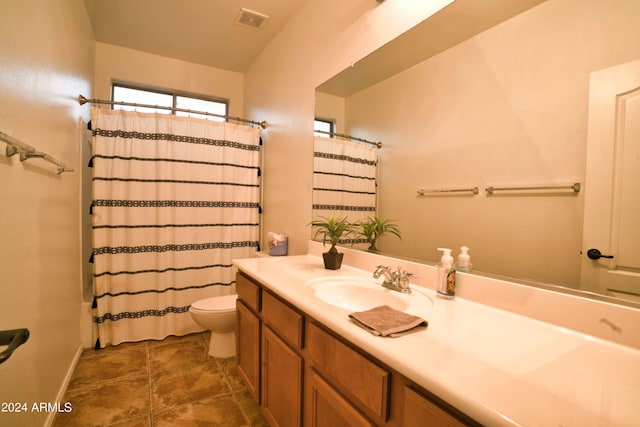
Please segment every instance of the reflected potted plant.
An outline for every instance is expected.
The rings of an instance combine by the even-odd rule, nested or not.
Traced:
[[[374,252],[378,251],[376,244],[377,240],[387,234],[392,234],[402,240],[401,233],[397,225],[391,220],[383,220],[376,215],[359,221],[356,224],[356,232],[359,236],[363,236],[369,244],[368,251]]]
[[[322,237],[322,241],[325,246],[328,240],[331,244],[329,251],[323,253],[324,264],[326,269],[335,270],[340,269],[344,253],[338,252],[336,245],[341,238],[346,238],[354,233],[353,225],[344,217],[328,216],[330,217],[323,217],[310,223],[315,230],[313,237],[314,240],[319,240],[318,237]]]

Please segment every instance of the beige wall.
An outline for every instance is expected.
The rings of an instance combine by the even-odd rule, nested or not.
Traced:
[[[245,111],[248,116],[264,118],[270,125],[264,133],[265,153],[263,233],[272,231],[289,234],[289,254],[305,254],[310,233],[311,209],[314,90],[317,85],[421,21],[434,11],[426,8],[434,6],[435,2],[425,6],[424,0],[387,1],[381,4],[372,0],[311,0],[304,3],[283,29],[254,62],[245,75]]]
[[[583,192],[576,196],[556,196],[486,197],[483,190],[486,186],[585,183],[589,72],[640,58],[640,27],[632,17],[640,17],[640,2],[633,0],[550,0],[530,10],[394,77],[346,99],[349,132],[385,142],[382,151],[380,212],[383,217],[396,219],[405,234],[403,241],[384,239],[380,249],[406,256],[436,261],[440,255],[436,248],[443,245],[457,250],[462,245],[470,246],[474,269],[575,287],[579,286],[582,238]],[[479,186],[481,193],[474,197],[438,197],[416,198],[416,188],[463,188]]]
[[[334,120],[335,124],[335,132],[340,133],[344,133],[345,121],[345,117],[346,99],[343,97],[332,95],[320,92],[315,92],[315,117]]]
[[[229,115],[242,116],[243,112],[243,74],[147,53],[135,50],[98,42],[96,46],[95,77],[95,97],[102,99],[110,99],[110,88],[113,80],[142,84],[154,87],[208,95],[229,99]]]
[[[93,35],[82,0],[10,0],[3,2],[0,17],[0,130],[63,161],[76,171],[58,176],[54,166],[37,159],[20,162],[18,156],[8,157],[0,156],[0,330],[26,327],[32,332],[28,342],[16,350],[12,358],[0,365],[0,402],[55,402],[80,345],[80,226],[79,187],[80,177],[79,119],[87,114],[76,101],[78,93],[91,94],[94,50]],[[43,425],[50,414],[32,412],[24,414],[0,414],[0,425]],[[0,147],[4,155],[5,145],[0,142]]]

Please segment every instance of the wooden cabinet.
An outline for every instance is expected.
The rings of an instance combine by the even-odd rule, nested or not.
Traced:
[[[421,394],[409,387],[405,386],[403,390],[403,401],[404,405],[402,427],[422,427],[426,426],[441,427],[463,427],[471,425],[477,425],[473,420],[467,419],[463,421],[434,403],[434,401]],[[462,418],[466,418],[463,414],[459,414]]]
[[[237,317],[236,324],[236,361],[239,373],[246,385],[248,390],[257,403],[260,403],[260,357],[261,335],[261,321],[259,314],[261,307],[261,286],[239,272],[236,276],[236,289],[238,296],[236,304]]]
[[[310,423],[312,427],[370,427],[374,425],[370,422],[339,393],[313,370],[309,372],[310,400],[310,406],[309,411]]]
[[[302,406],[303,358],[298,352],[302,348],[303,330],[303,315],[269,292],[263,289],[262,298],[262,318],[265,325],[262,336],[262,406],[264,414],[271,426],[290,427],[302,425]]]
[[[238,370],[250,393],[259,404],[266,419],[272,427],[296,427],[301,425],[303,405],[302,400],[304,367],[303,358],[299,353],[303,343],[304,316],[242,273],[237,273],[236,286],[238,294],[237,311],[237,362]]]
[[[239,272],[236,282],[238,291],[237,315],[237,364],[241,376],[272,427],[296,427],[302,425],[314,427],[354,427],[376,426],[399,427],[437,426],[450,427],[480,425],[467,416],[416,385],[409,380],[336,334],[260,284]]]
[[[280,337],[292,347],[297,350],[302,349],[303,339],[303,316],[297,311],[286,304],[269,292],[263,292],[262,301],[262,313],[264,322],[269,325],[277,332]]]
[[[246,385],[248,390],[256,402],[260,403],[260,359],[261,329],[260,319],[239,299],[236,305],[237,314],[236,327],[236,361],[239,373]]]
[[[370,417],[378,423],[384,423],[388,418],[388,408],[390,389],[390,372],[380,366],[367,357],[341,341],[313,322],[308,322],[307,332],[308,336],[307,344],[309,357],[319,371],[339,390],[353,401]]]
[[[414,391],[405,387],[404,394],[403,426],[408,427],[439,426],[463,426],[463,424],[436,406],[430,401],[426,399]]]
[[[245,305],[249,307],[257,313],[261,311],[261,286],[241,273],[236,274],[236,291],[238,295],[238,299],[245,303]]]
[[[265,417],[272,427],[293,427],[300,426],[302,421],[302,385],[303,365],[302,358],[293,350],[269,327],[264,327],[262,338],[262,406]]]

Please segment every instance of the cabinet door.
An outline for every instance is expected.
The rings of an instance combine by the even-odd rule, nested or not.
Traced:
[[[239,372],[252,396],[256,402],[260,403],[260,395],[259,397],[260,386],[260,319],[247,308],[239,299],[236,304],[237,308],[236,334],[237,340],[237,344],[236,359]]]
[[[441,427],[463,427],[471,424],[464,423],[447,412],[435,404],[425,397],[417,393],[409,387],[404,387],[404,408],[403,427],[422,427],[426,426]]]
[[[302,394],[302,381],[303,365],[302,358],[296,353],[268,327],[263,327],[262,344],[262,406],[265,417],[272,427],[295,427],[301,425]]]
[[[369,427],[374,426],[361,414],[344,398],[317,374],[312,370],[309,375],[310,386],[311,390],[311,427]]]
[[[391,373],[372,360],[338,339],[313,322],[307,322],[307,347],[309,358],[315,365],[320,373],[338,390],[343,394],[377,424],[385,424],[389,417],[389,394]]]

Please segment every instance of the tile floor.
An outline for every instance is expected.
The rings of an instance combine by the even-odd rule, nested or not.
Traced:
[[[180,337],[170,337],[165,340],[123,344],[99,350],[86,349],[79,360],[63,401],[72,403],[72,411],[68,413],[57,413],[53,427],[88,427],[107,426],[122,427],[235,426],[268,426],[256,404],[248,393],[237,372],[235,358],[221,359],[208,356],[209,333],[201,333]]]

